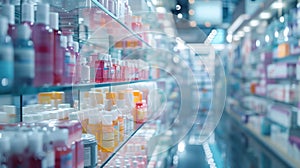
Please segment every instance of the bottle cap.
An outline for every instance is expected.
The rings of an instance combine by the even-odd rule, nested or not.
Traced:
[[[112,125],[113,117],[112,115],[106,114],[104,116],[103,114],[102,124],[105,125]]]
[[[9,137],[1,137],[0,140],[0,153],[4,153],[10,151],[10,141]]]
[[[114,92],[107,92],[106,95],[106,99],[116,99],[116,93]]]
[[[31,35],[31,30],[29,26],[27,25],[18,25],[17,28],[17,38],[20,39],[30,39]]]
[[[73,47],[72,46],[74,45],[73,40],[73,36],[72,35],[68,35],[67,38],[67,46]]]
[[[58,30],[59,28],[59,14],[55,12],[50,12],[50,27],[55,30]]]
[[[65,36],[60,36],[61,47],[66,48],[67,46],[67,37]]]
[[[8,19],[6,17],[0,16],[0,36],[3,36],[7,34],[8,28]]]
[[[15,23],[15,9],[14,5],[8,4],[3,4],[1,10],[1,14],[8,19],[8,23],[14,25]]]
[[[23,132],[17,132],[13,134],[10,139],[11,145],[11,152],[17,154],[25,153],[24,152],[25,150],[28,145],[28,143],[27,134],[26,134]]]
[[[28,135],[29,152],[32,153],[38,153],[42,152],[43,142],[43,134],[39,132],[35,132],[37,131],[33,132],[32,133],[29,137]]]
[[[77,42],[73,42],[74,50],[74,52],[78,53],[79,51],[79,43]]]
[[[25,2],[22,5],[22,9],[21,20],[22,22],[27,21],[33,23],[34,21],[34,7],[33,3],[29,3]]]
[[[140,95],[140,91],[138,90],[134,90],[133,93],[133,95],[139,97]]]
[[[39,3],[37,6],[36,17],[36,21],[37,23],[41,23],[47,25],[49,25],[49,4],[45,3]]]

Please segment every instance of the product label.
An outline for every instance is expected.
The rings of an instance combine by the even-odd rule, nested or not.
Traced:
[[[86,167],[91,166],[91,158],[92,160],[91,155],[91,147],[85,147],[84,150],[84,166]]]
[[[14,51],[15,65],[14,63],[15,68],[15,72],[16,76],[14,77],[18,78],[19,77],[34,78],[34,50],[31,48],[16,48]]]
[[[62,155],[60,161],[61,161],[60,164],[61,166],[59,167],[66,168],[72,168],[72,161],[73,157],[72,159],[72,153],[68,153],[70,154]]]

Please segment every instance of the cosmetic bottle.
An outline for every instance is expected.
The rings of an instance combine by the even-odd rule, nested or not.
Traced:
[[[7,137],[1,137],[0,140],[0,166],[1,168],[5,168],[7,164],[9,155],[8,156],[10,149],[10,139]]]
[[[95,72],[96,70],[95,81],[97,83],[103,83],[104,81],[104,66],[106,65],[106,61],[105,59],[106,55],[99,54],[98,58],[99,59],[95,61]]]
[[[16,133],[12,133],[12,134],[10,137],[11,148],[9,157],[7,165],[7,167],[15,168],[18,167],[29,167],[27,157],[28,159],[28,152],[27,154],[26,149],[28,146],[28,142],[27,135],[23,132],[14,132]]]
[[[43,128],[43,151],[44,151],[46,156],[47,168],[54,168],[55,166],[55,154],[53,146],[53,139],[52,134],[55,132],[52,132],[56,129],[50,127],[48,128]]]
[[[28,136],[29,152],[29,158],[28,163],[29,161],[29,167],[32,168],[46,168],[47,166],[47,160],[46,155],[43,151],[43,134],[38,132],[34,132]]]
[[[101,151],[104,153],[108,153],[113,152],[114,148],[114,133],[113,120],[113,116],[108,114],[104,114],[102,118],[102,142]]]
[[[55,130],[52,136],[53,136],[53,144],[55,152],[55,168],[72,168],[72,160],[73,158],[72,153],[72,149],[67,145],[68,135],[68,130],[66,129],[59,129]]]
[[[13,45],[11,39],[7,34],[8,26],[8,22],[7,18],[0,16],[0,65],[1,69],[0,74],[0,93],[3,93],[8,92],[11,90],[13,83],[14,75],[14,71],[13,73],[14,66]]]
[[[67,38],[67,46],[69,47],[67,47],[71,55],[70,54],[71,58],[70,56],[70,62],[67,64],[69,64],[68,68],[69,66],[69,75],[71,79],[70,79],[72,84],[73,83],[75,82],[75,68],[76,62],[74,46],[73,36],[72,35],[68,35]]]
[[[22,3],[21,19],[21,23],[24,25],[28,25],[30,28],[31,30],[34,24],[34,7],[33,3],[23,2],[25,3]]]
[[[49,4],[38,3],[37,7],[36,16],[36,22],[33,27],[32,37],[34,45],[35,51],[35,76],[34,85],[37,86],[48,85],[52,85],[53,83],[53,67],[54,69],[53,49],[54,39],[52,29],[48,26],[49,24]]]
[[[131,113],[132,110],[126,105],[125,98],[125,92],[120,92],[118,93],[117,104],[117,108],[119,112],[119,117],[121,114],[123,121],[123,132],[121,131],[122,129],[122,120],[121,122],[119,118],[120,128],[120,132],[121,136],[125,134],[125,136],[129,136],[133,131],[134,127],[134,121],[133,117]],[[120,138],[121,140],[123,139],[121,138]]]
[[[14,40],[14,61],[15,59],[14,67],[14,71],[15,83],[14,81],[15,86],[13,87],[18,88],[24,86],[29,86],[33,85],[33,83],[35,72],[34,68],[35,69],[34,65],[35,61],[35,55],[33,43],[30,39],[31,35],[31,30],[29,26],[25,24],[22,24],[17,26],[16,32],[16,36]]]
[[[64,58],[63,54],[61,50],[61,41],[60,43],[61,32],[59,29],[59,15],[58,13],[50,12],[50,26],[53,31],[54,44],[53,45],[54,63],[54,85],[58,85],[62,84],[63,72],[63,66]]]
[[[14,5],[8,4],[3,4],[1,10],[1,15],[5,16],[8,20],[8,28],[7,33],[13,40],[15,36],[15,33],[14,35],[16,27],[15,24],[15,9]]]
[[[75,83],[80,83],[81,79],[80,80],[81,76],[81,66],[82,68],[81,61],[82,61],[81,58],[79,51],[79,43],[77,42],[73,42],[74,47],[74,51],[76,63],[75,66]],[[90,77],[90,74],[89,75]]]
[[[102,137],[101,133],[102,127],[101,118],[99,117],[101,117],[99,113],[94,113],[89,115],[89,122],[87,126],[87,131],[89,134],[93,134],[95,137],[97,141],[98,145],[98,150],[100,150],[102,145]]]
[[[70,62],[72,62],[71,58],[72,60],[71,54],[68,48],[67,47],[67,37],[65,36],[61,36],[61,50],[63,57],[64,61],[63,62],[63,83],[66,84],[71,84],[72,80],[71,72],[69,71],[71,71],[71,67]]]
[[[90,68],[88,64],[87,65],[87,61],[85,57],[82,57],[81,60],[81,65],[80,63],[81,67],[81,76],[80,74],[81,78],[80,77],[81,82],[79,83],[89,83],[90,81]]]

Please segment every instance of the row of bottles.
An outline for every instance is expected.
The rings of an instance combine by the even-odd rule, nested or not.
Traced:
[[[42,168],[84,168],[84,146],[81,137],[81,131],[82,131],[80,123],[76,121],[63,121],[65,122],[57,121],[50,121],[42,123],[24,124],[2,124],[0,127],[0,167],[14,168],[18,167],[27,168],[31,167]]]
[[[59,26],[59,14],[54,12],[50,12],[49,4],[43,3],[38,3],[35,12],[33,3],[24,2],[22,5],[22,11],[21,24],[16,25],[14,22],[14,6],[10,4],[3,4],[0,13],[0,49],[1,53],[0,60],[0,64],[3,69],[0,73],[0,93],[10,92],[13,87],[18,88],[26,86],[63,85],[68,84],[87,83],[94,82],[98,83],[107,82],[114,82],[136,80],[149,79],[149,66],[144,60],[135,60],[129,59],[121,61],[122,53],[115,55],[103,54],[99,54],[87,56],[81,56],[79,52],[79,44],[73,41],[72,32],[61,32]]]

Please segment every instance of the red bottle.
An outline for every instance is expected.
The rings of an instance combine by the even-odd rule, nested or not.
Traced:
[[[43,151],[43,134],[38,132],[35,132],[28,136],[29,148],[29,160],[28,158],[29,166],[31,168],[46,168],[47,166],[47,161],[45,153]]]
[[[99,55],[98,60],[95,61],[95,72],[96,70],[95,78],[95,82],[98,83],[103,83],[104,81],[104,67],[106,63],[105,58],[105,56],[103,55]]]
[[[27,156],[29,155],[26,153],[26,149],[28,145],[28,142],[27,137],[25,133],[16,133],[10,137],[11,149],[11,150],[7,163],[7,167],[15,168],[22,167],[28,167]]]
[[[68,130],[66,129],[57,129],[53,134],[54,142],[53,144],[55,152],[55,168],[72,168],[73,164],[72,159],[73,161],[72,149],[67,145],[68,135]]]

